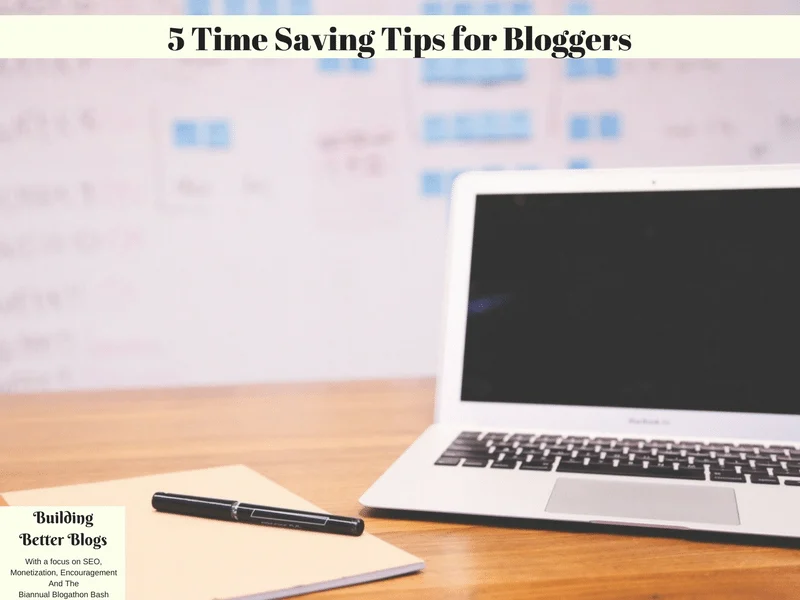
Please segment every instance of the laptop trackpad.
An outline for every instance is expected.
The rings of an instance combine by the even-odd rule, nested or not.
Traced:
[[[561,478],[556,482],[545,512],[592,516],[596,522],[602,517],[621,520],[633,519],[726,525],[740,525],[738,509],[734,490],[727,487],[653,483],[588,480]]]

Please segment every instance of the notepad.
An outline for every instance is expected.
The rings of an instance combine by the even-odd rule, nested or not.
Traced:
[[[151,508],[151,496],[158,491],[209,497],[221,497],[248,502],[314,512],[326,512],[247,467],[239,465],[63,487],[3,493],[4,500],[12,506],[126,506],[127,572],[126,576],[127,600],[272,600],[414,573],[424,568],[422,560],[368,533],[354,537],[210,520],[157,512]]]

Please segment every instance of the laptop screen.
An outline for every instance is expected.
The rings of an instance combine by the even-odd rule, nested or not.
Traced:
[[[478,196],[476,206],[461,400],[467,401],[794,414],[800,414],[800,189]]]

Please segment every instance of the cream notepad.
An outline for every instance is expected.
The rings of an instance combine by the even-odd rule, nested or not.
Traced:
[[[325,512],[245,466],[224,467],[54,488],[3,493],[4,500],[12,506],[126,506],[127,600],[269,600],[362,583],[417,572],[425,566],[422,560],[367,533],[354,537],[210,520],[155,512],[151,506],[152,495],[157,491],[199,496],[222,498],[315,512]]]

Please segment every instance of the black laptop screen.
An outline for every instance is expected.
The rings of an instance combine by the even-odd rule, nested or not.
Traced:
[[[479,196],[476,207],[462,389],[463,401],[500,402],[800,414],[800,189],[776,190]]]

